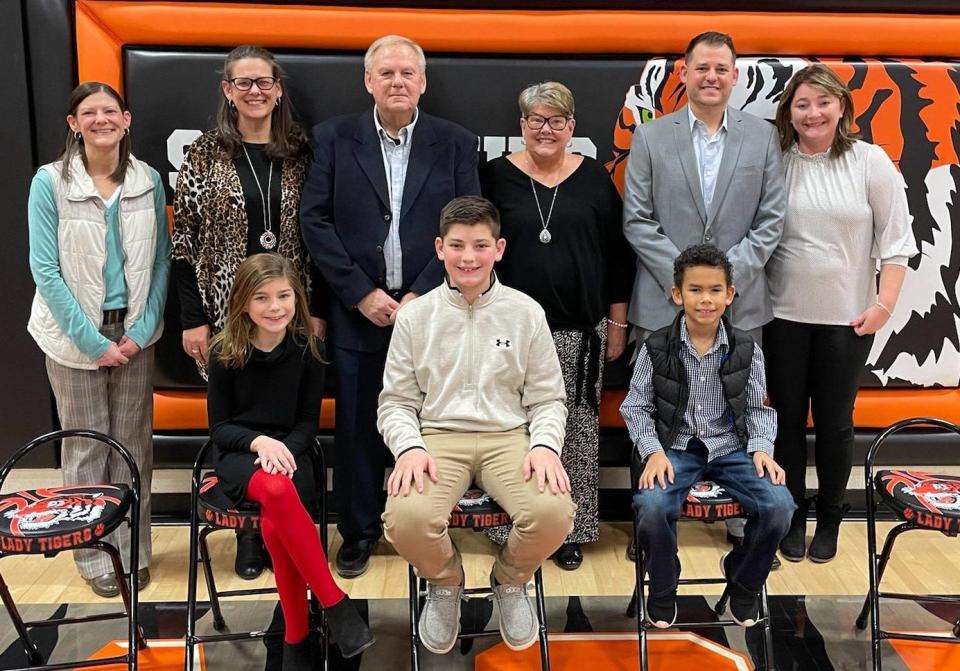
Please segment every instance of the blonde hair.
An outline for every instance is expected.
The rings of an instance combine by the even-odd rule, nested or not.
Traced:
[[[823,64],[813,64],[798,71],[787,84],[781,97],[775,118],[775,124],[779,133],[781,150],[786,152],[797,140],[797,134],[791,122],[791,105],[799,86],[806,83],[840,99],[844,107],[831,148],[831,155],[834,159],[850,148],[859,136],[851,130],[854,118],[854,105],[850,90],[834,72]]]
[[[211,341],[211,349],[216,349],[219,360],[226,368],[242,368],[248,360],[257,328],[247,313],[247,307],[256,291],[265,283],[282,277],[288,281],[295,294],[295,315],[286,328],[299,342],[304,343],[316,359],[323,360],[317,340],[312,331],[309,319],[309,309],[303,284],[295,267],[290,260],[276,253],[259,253],[246,258],[239,266],[230,293],[224,329]]]
[[[573,118],[575,111],[574,97],[570,89],[561,83],[553,81],[548,81],[528,86],[520,93],[518,101],[522,117],[529,116],[533,107],[539,105],[559,110],[566,117]]]

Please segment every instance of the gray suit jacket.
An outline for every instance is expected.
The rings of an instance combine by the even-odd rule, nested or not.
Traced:
[[[688,245],[711,242],[725,252],[732,263],[737,296],[727,313],[735,327],[745,330],[757,328],[773,318],[764,267],[781,238],[786,201],[781,155],[775,127],[767,121],[729,106],[727,120],[728,132],[710,211],[704,207],[687,107],[649,123],[636,126],[626,171],[624,203],[624,234],[638,255],[637,273],[628,317],[631,323],[652,331],[670,324],[678,309],[669,297],[673,281],[673,259]]]

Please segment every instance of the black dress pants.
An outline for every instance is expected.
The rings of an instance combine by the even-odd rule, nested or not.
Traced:
[[[786,473],[786,484],[798,505],[805,496],[807,454],[806,427],[808,412],[812,412],[815,434],[815,463],[819,486],[818,502],[821,509],[842,504],[851,470],[854,436],[852,415],[861,373],[873,341],[873,336],[857,336],[852,327],[811,324],[775,319],[764,327],[763,341],[768,392],[771,403],[778,413],[778,431],[775,446],[775,457]]]

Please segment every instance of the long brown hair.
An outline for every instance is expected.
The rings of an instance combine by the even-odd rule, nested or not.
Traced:
[[[271,137],[265,149],[266,155],[273,159],[289,159],[301,156],[307,148],[307,139],[303,128],[296,120],[290,96],[286,94],[280,104],[274,107],[271,117]],[[238,111],[221,92],[217,114],[217,131],[223,151],[231,158],[237,158],[242,152],[242,140],[237,124]],[[286,81],[286,74],[270,51],[256,45],[242,45],[233,49],[225,58],[221,74],[225,82],[231,78],[233,64],[240,60],[250,58],[264,61],[270,66],[273,76],[283,85]]]
[[[247,307],[258,288],[271,280],[282,278],[288,281],[295,294],[295,315],[286,328],[301,343],[305,343],[311,354],[318,360],[323,360],[317,338],[313,335],[309,318],[309,310],[305,290],[299,274],[291,261],[277,253],[261,253],[247,257],[239,266],[230,292],[225,327],[212,339],[211,348],[216,348],[219,360],[226,368],[242,368],[248,360],[257,328],[247,313]]]
[[[781,150],[786,152],[797,140],[797,134],[791,122],[791,106],[798,87],[803,84],[808,84],[840,99],[844,107],[831,148],[831,157],[836,158],[852,146],[859,135],[851,130],[854,119],[854,106],[851,92],[841,79],[827,66],[818,63],[804,67],[793,76],[786,86],[779,103],[775,118],[775,124],[779,132]]]
[[[119,106],[122,113],[127,112],[128,108],[122,96],[111,86],[101,82],[91,81],[82,83],[72,91],[68,100],[68,107],[67,116],[76,116],[80,104],[91,95],[102,92],[113,98]],[[87,167],[87,159],[83,142],[81,137],[68,127],[64,146],[59,158],[62,162],[61,174],[64,181],[70,181],[70,164],[74,156],[79,154],[84,166]],[[119,160],[116,168],[110,176],[111,181],[122,183],[130,162],[130,148],[131,144],[129,132],[125,132],[120,141],[119,148]]]

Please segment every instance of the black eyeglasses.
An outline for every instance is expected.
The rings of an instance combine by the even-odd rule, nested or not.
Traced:
[[[533,114],[535,115],[527,115],[525,119],[528,127],[533,130],[541,130],[546,123],[553,131],[561,131],[565,129],[570,120],[567,116],[561,115],[557,115],[546,118],[542,116]]]
[[[256,78],[238,77],[226,80],[239,90],[244,91],[249,91],[255,83],[257,88],[262,91],[267,91],[272,89],[276,84],[278,79],[274,77],[262,77]]]

